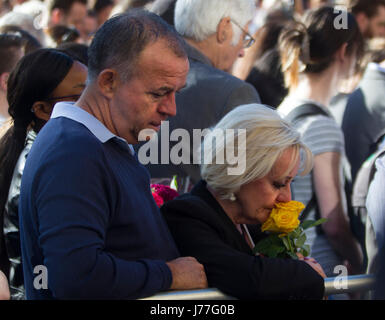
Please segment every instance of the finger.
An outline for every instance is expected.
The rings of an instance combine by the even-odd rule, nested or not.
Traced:
[[[299,260],[303,260],[306,259],[301,253],[297,252],[296,254],[299,259]]]

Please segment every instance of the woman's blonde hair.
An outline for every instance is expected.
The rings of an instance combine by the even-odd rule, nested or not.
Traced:
[[[208,185],[219,194],[221,198],[228,199],[232,193],[239,191],[240,187],[243,185],[264,177],[271,171],[276,161],[286,149],[291,148],[295,151],[289,165],[285,176],[293,169],[301,155],[303,159],[300,169],[301,175],[305,175],[311,170],[313,163],[313,157],[311,152],[308,148],[301,140],[300,134],[287,122],[281,118],[277,112],[271,108],[267,106],[259,104],[248,104],[239,106],[230,112],[215,126],[211,132],[206,135],[202,144],[201,148],[205,153],[210,152],[213,157],[211,163],[205,163],[201,164],[201,175]],[[228,149],[234,150],[238,150],[238,159],[245,159],[244,168],[242,173],[234,175],[228,174],[228,168],[232,166],[226,161],[217,161],[217,154],[227,154]],[[224,131],[228,129],[233,129],[234,134],[229,137],[226,134],[226,139],[219,139],[215,138],[215,133],[219,130]],[[242,129],[246,132],[242,136]]]

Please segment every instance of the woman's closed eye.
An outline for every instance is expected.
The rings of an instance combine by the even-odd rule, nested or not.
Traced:
[[[273,187],[277,189],[279,189],[283,188],[287,186],[287,183],[273,182]]]

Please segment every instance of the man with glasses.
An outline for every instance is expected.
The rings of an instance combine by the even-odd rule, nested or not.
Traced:
[[[188,45],[187,50],[190,66],[186,87],[176,95],[177,114],[169,120],[170,133],[175,129],[182,128],[188,131],[192,140],[193,134],[193,129],[203,129],[212,127],[227,113],[237,106],[243,104],[260,102],[259,96],[254,87],[228,73],[237,57],[244,55],[244,49],[252,45],[254,40],[246,30],[255,13],[255,0],[193,0],[177,0],[175,8],[175,28],[185,39]],[[168,178],[177,175],[181,192],[185,191],[194,183],[200,180],[199,165],[194,163],[193,152],[191,152],[190,164],[173,165],[171,158],[170,164],[151,164],[147,166],[153,178],[159,179]],[[180,142],[170,142],[169,146],[163,146],[159,143],[159,148],[171,148],[177,143],[184,143]],[[181,146],[192,149],[193,143],[189,140],[190,146]]]

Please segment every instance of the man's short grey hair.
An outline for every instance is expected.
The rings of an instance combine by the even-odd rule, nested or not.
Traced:
[[[137,9],[132,9],[126,13],[120,14],[113,17],[108,20],[98,29],[88,50],[88,81],[92,81],[96,79],[100,72],[109,68],[118,71],[120,78],[124,81],[129,81],[136,70],[137,61],[141,53],[146,46],[159,40],[165,40],[168,48],[173,52],[176,57],[187,58],[185,50],[185,43],[182,37],[173,28],[157,15],[148,11]]]
[[[239,191],[241,186],[262,178],[269,174],[278,158],[289,148],[293,148],[294,151],[293,156],[283,177],[287,176],[297,163],[298,159],[301,159],[300,174],[304,175],[311,171],[313,163],[313,157],[309,148],[302,142],[300,134],[274,110],[267,106],[259,104],[250,104],[246,105],[242,105],[234,109],[225,116],[204,139],[201,148],[206,151],[207,149],[214,156],[210,164],[206,163],[201,165],[201,175],[208,185],[219,194],[221,198],[226,199],[230,198],[230,195]],[[240,148],[238,152],[238,158],[245,159],[245,170],[240,175],[230,175],[227,173],[230,166],[227,162],[216,161],[215,155],[223,153],[226,154],[226,148],[233,148],[238,151],[238,145],[243,141],[239,141],[240,133],[240,129],[246,129],[246,144],[244,148]],[[230,129],[234,129],[234,138],[218,140],[213,143],[216,129],[223,130]]]
[[[177,0],[175,8],[175,13],[174,20],[176,30],[184,37],[197,41],[202,41],[216,33],[219,22],[225,17],[229,17],[241,26],[245,26],[248,22],[252,20],[255,14],[256,9],[254,0]],[[238,27],[233,24],[233,35],[232,44],[235,45],[239,40],[242,33],[239,27]]]

